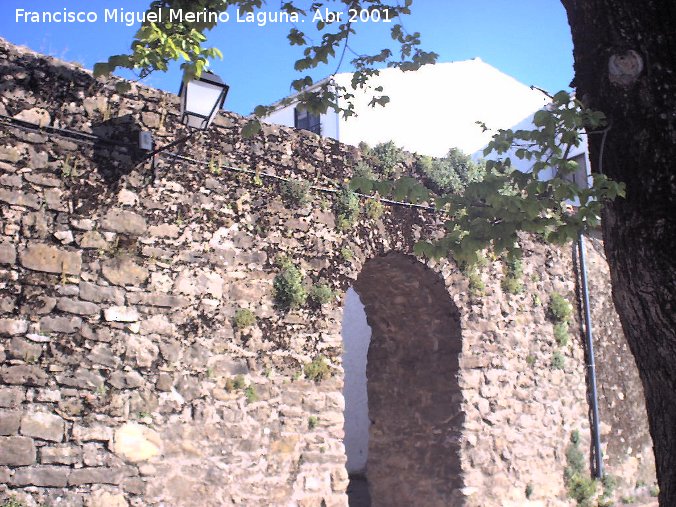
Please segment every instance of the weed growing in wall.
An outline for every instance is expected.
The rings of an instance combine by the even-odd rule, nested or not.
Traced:
[[[552,293],[550,300],[548,309],[550,317],[555,323],[566,323],[570,321],[573,309],[571,304],[561,295],[557,293]]]
[[[567,345],[569,339],[568,328],[568,323],[561,322],[554,325],[554,336],[558,345],[563,347],[563,346]]]
[[[318,418],[315,416],[310,416],[308,419],[308,429],[312,430],[317,426],[318,422]]]
[[[310,200],[309,192],[310,186],[309,182],[303,181],[298,181],[290,180],[292,181],[283,182],[280,186],[280,194],[284,202],[291,207],[298,208],[305,206]]]
[[[281,259],[278,263],[282,270],[274,277],[273,286],[274,298],[278,305],[283,309],[291,309],[299,307],[303,305],[307,298],[307,292],[303,284],[303,277],[301,272],[289,259]]]
[[[335,296],[335,293],[328,284],[324,283],[320,283],[312,286],[308,293],[308,297],[310,301],[318,305],[326,304],[333,300]]]
[[[597,485],[595,480],[589,477],[585,467],[585,457],[583,453],[580,449],[580,436],[579,431],[575,430],[571,433],[570,442],[566,450],[566,466],[564,470],[564,479],[569,497],[576,501],[578,507],[592,507],[592,499],[596,494]]]
[[[329,377],[331,373],[330,368],[324,356],[323,355],[319,355],[310,362],[304,365],[304,373],[306,378],[317,383]]]
[[[340,254],[344,261],[349,262],[353,260],[354,256],[353,252],[347,247],[341,247],[340,252]]]
[[[252,403],[259,400],[259,397],[256,391],[254,386],[250,386],[246,387],[244,392],[246,399],[248,403]]]
[[[504,270],[505,276],[501,283],[502,289],[507,293],[516,295],[523,291],[523,268],[521,259],[515,257],[511,257],[505,260]]]
[[[471,295],[475,297],[480,297],[485,295],[485,285],[478,270],[474,267],[469,269],[468,275],[468,284]]]
[[[560,351],[557,350],[553,352],[551,360],[551,365],[552,369],[557,369],[559,370],[564,368],[565,364],[565,359],[563,355]]]
[[[364,207],[365,213],[368,218],[373,220],[377,220],[383,215],[384,211],[384,207],[380,200],[374,199],[368,199]]]
[[[256,319],[255,315],[251,310],[243,308],[239,308],[235,313],[233,321],[235,328],[239,330],[243,330],[250,327],[256,323]]]
[[[359,199],[355,192],[344,186],[336,195],[334,205],[334,210],[336,217],[336,225],[339,230],[344,231],[349,229],[355,224],[359,217]]]

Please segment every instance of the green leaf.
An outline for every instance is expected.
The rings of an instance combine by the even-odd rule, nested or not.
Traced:
[[[243,137],[248,139],[252,138],[262,130],[262,126],[260,121],[256,119],[250,119],[242,128],[241,133]]]
[[[125,81],[121,81],[117,83],[116,83],[115,87],[116,91],[120,94],[124,94],[130,91],[131,89],[131,85],[129,82]]]

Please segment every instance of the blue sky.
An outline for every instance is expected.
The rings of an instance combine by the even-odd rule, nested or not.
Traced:
[[[413,14],[403,19],[406,30],[422,32],[423,49],[440,53],[439,61],[456,61],[477,57],[528,85],[535,85],[551,92],[567,88],[573,76],[571,37],[563,6],[555,0],[415,0],[412,7]],[[10,41],[65,60],[78,62],[89,68],[111,55],[126,51],[138,26],[128,27],[123,24],[103,21],[104,9],[123,9],[127,11],[143,11],[150,0],[3,0],[0,4],[0,35]],[[270,103],[288,94],[290,81],[301,76],[293,70],[293,62],[301,56],[301,49],[287,45],[286,36],[291,25],[284,23],[269,23],[265,26],[236,22],[234,11],[230,20],[208,33],[210,43],[223,51],[224,59],[214,61],[211,68],[232,86],[224,108],[243,114],[251,112],[255,105]],[[73,11],[94,11],[100,19],[94,23],[42,23],[16,22],[16,9],[35,11],[63,11],[64,8]],[[350,47],[358,53],[376,52],[391,44],[388,24],[369,22],[357,26],[358,34],[350,39]],[[166,74],[153,73],[145,83],[176,93],[180,80],[180,71],[177,64]],[[331,62],[329,66],[316,71],[312,77],[320,78],[330,74],[336,69],[337,62]],[[273,12],[278,5],[278,0],[268,0],[265,10]],[[349,52],[340,70],[350,71]],[[298,6],[309,6],[311,0],[297,0]],[[306,28],[310,23],[309,19],[298,28]]]

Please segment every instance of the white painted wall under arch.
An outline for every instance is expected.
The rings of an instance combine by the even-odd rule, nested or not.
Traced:
[[[367,324],[365,309],[357,293],[351,287],[347,292],[345,297],[342,330],[342,335],[344,348],[343,355],[345,412],[345,434],[344,441],[347,458],[347,469],[349,473],[364,473],[366,468],[368,448],[369,427],[366,367],[367,363],[367,356],[371,335],[371,329]]]

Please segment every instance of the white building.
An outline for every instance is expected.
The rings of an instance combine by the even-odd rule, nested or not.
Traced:
[[[409,151],[432,156],[444,156],[451,147],[457,147],[467,153],[472,153],[486,145],[490,139],[490,132],[483,132],[477,121],[484,122],[490,129],[509,128],[530,116],[548,102],[547,96],[539,90],[530,88],[479,59],[426,65],[414,72],[403,72],[398,69],[385,69],[370,81],[372,88],[380,86],[391,101],[384,107],[367,105],[374,93],[355,91],[354,105],[357,116],[344,119],[332,110],[318,117],[297,109],[295,105],[281,106],[264,120],[267,122],[310,130],[355,146],[362,141],[372,145],[392,140],[396,145]],[[350,82],[352,73],[341,73],[333,77],[333,81],[352,92]]]

